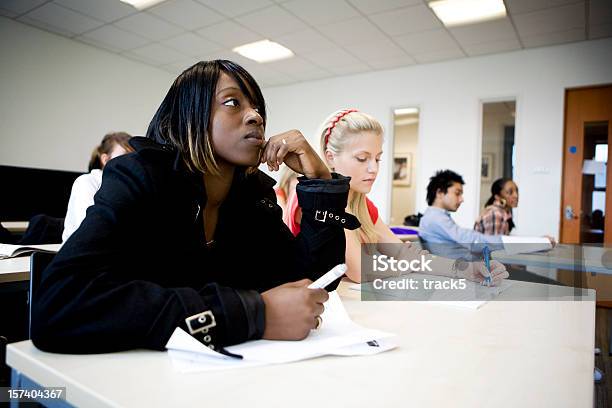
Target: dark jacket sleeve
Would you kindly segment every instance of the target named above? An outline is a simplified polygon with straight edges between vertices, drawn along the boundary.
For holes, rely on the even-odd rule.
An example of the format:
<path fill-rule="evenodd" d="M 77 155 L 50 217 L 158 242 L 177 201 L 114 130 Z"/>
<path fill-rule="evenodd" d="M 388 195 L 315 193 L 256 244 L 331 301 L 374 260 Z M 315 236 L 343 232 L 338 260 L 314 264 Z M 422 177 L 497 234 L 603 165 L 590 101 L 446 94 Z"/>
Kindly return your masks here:
<path fill-rule="evenodd" d="M 178 325 L 187 329 L 185 318 L 211 310 L 217 325 L 206 332 L 199 332 L 197 336 L 212 336 L 210 344 L 217 347 L 241 342 L 262 336 L 263 302 L 256 291 L 238 290 L 210 283 L 199 291 L 189 287 L 166 287 L 147 277 L 147 271 L 140 270 L 129 247 L 118 243 L 127 226 L 137 225 L 132 222 L 150 202 L 155 186 L 147 167 L 135 158 L 124 159 L 120 157 L 108 163 L 104 171 L 102 187 L 95 196 L 95 205 L 89 208 L 83 224 L 69 239 L 43 274 L 39 289 L 34 295 L 32 311 L 32 340 L 37 347 L 46 351 L 72 353 L 98 353 L 140 348 L 163 350 L 169 338 Z M 151 249 L 146 256 L 156 256 L 156 249 Z"/>
<path fill-rule="evenodd" d="M 270 265 L 280 279 L 280 283 L 307 278 L 314 281 L 335 266 L 345 262 L 345 236 L 344 229 L 355 229 L 360 226 L 359 221 L 352 215 L 345 212 L 349 189 L 350 178 L 334 173 L 331 180 L 299 178 L 299 182 L 296 188 L 299 204 L 302 209 L 301 231 L 296 238 L 291 233 L 284 223 L 280 220 L 279 237 L 276 241 L 280 241 L 275 250 L 275 261 Z M 329 285 L 326 289 L 330 291 L 337 287 L 339 279 Z M 276 199 L 274 193 L 271 189 L 267 197 L 272 200 Z"/>

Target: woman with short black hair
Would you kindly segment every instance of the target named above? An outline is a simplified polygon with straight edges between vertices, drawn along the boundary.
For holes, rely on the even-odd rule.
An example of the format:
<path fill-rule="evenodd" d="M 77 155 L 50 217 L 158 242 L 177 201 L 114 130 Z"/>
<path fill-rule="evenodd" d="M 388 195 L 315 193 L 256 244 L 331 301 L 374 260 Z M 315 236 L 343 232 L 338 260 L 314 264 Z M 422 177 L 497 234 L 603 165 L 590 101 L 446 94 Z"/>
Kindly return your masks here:
<path fill-rule="evenodd" d="M 300 132 L 293 130 L 264 139 L 266 119 L 265 103 L 259 86 L 247 71 L 231 61 L 219 60 L 198 63 L 184 71 L 173 84 L 148 127 L 147 138 L 131 138 L 135 153 L 112 160 L 104 171 L 102 186 L 82 225 L 46 269 L 34 301 L 32 319 L 32 340 L 37 347 L 46 351 L 73 353 L 100 353 L 137 348 L 164 349 L 173 332 L 180 327 L 211 348 L 218 349 L 255 338 L 299 340 L 319 325 L 327 291 L 307 288 L 308 283 L 344 261 L 345 227 L 356 228 L 359 223 L 345 211 L 350 180 L 330 172 Z M 301 235 L 295 239 L 281 220 L 281 209 L 275 204 L 274 181 L 256 168 L 264 161 L 272 171 L 284 163 L 303 176 L 296 190 L 304 210 Z M 342 216 L 343 222 L 314 217 L 323 210 Z"/>

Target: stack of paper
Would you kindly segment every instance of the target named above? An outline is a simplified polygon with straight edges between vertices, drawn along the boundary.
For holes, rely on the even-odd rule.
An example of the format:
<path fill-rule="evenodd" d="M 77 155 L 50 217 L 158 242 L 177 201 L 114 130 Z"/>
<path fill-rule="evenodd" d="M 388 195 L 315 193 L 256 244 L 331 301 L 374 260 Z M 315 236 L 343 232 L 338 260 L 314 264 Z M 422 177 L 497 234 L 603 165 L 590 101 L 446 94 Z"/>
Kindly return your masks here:
<path fill-rule="evenodd" d="M 552 249 L 552 245 L 549 239 L 545 237 L 526 237 L 506 235 L 501 237 L 504 247 L 504 251 L 507 255 L 511 255 L 523 253 L 524 254 L 542 251 L 546 251 Z"/>
<path fill-rule="evenodd" d="M 389 341 L 392 334 L 359 326 L 350 319 L 337 293 L 333 291 L 325 305 L 325 310 L 322 316 L 322 326 L 317 330 L 313 330 L 306 339 L 299 341 L 286 341 L 256 340 L 225 348 L 231 353 L 241 355 L 244 359 L 236 359 L 214 351 L 205 346 L 181 329 L 177 328 L 166 345 L 176 370 L 182 372 L 203 371 L 256 366 L 268 364 L 292 362 L 324 355 L 366 355 L 379 353 L 394 348 L 395 344 Z"/>

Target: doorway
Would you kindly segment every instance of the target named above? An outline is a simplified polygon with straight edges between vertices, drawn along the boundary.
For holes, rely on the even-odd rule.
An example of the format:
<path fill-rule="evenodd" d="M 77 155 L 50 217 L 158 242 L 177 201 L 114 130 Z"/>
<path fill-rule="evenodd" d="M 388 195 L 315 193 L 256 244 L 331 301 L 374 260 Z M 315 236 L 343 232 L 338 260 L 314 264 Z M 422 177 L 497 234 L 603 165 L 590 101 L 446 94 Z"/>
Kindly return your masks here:
<path fill-rule="evenodd" d="M 608 147 L 612 140 L 612 86 L 592 87 L 566 90 L 564 150 L 563 160 L 562 197 L 560 232 L 560 242 L 570 244 L 586 244 L 591 243 L 612 244 L 612 217 L 605 215 L 612 215 L 612 196 L 608 187 L 611 174 L 607 165 L 610 153 Z"/>
<path fill-rule="evenodd" d="M 515 163 L 515 142 L 516 100 L 506 100 L 505 101 L 489 102 L 482 103 L 482 146 L 480 188 L 480 201 L 479 212 L 483 211 L 485 204 L 491 195 L 491 184 L 500 177 L 513 179 Z"/>
<path fill-rule="evenodd" d="M 394 109 L 393 114 L 393 136 L 394 134 L 392 165 L 392 192 L 390 225 L 402 225 L 406 216 L 416 214 L 416 179 L 418 141 L 419 121 L 419 109 L 415 107 L 402 108 Z"/>

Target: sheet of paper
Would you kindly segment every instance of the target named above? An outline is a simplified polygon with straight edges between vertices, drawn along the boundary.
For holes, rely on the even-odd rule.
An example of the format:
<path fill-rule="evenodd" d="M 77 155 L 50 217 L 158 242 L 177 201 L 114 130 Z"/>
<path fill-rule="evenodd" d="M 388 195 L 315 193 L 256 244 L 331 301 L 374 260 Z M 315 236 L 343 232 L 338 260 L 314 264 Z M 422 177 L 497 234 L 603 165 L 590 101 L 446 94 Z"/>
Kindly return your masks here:
<path fill-rule="evenodd" d="M 394 335 L 382 331 L 364 328 L 353 322 L 348 315 L 337 293 L 332 291 L 329 299 L 325 304 L 325 310 L 322 316 L 322 326 L 317 330 L 312 330 L 306 339 L 299 341 L 285 341 L 255 340 L 232 346 L 226 348 L 229 352 L 243 356 L 242 360 L 229 357 L 208 348 L 181 329 L 177 328 L 166 345 L 176 371 L 185 372 L 203 371 L 256 366 L 267 364 L 292 362 L 324 355 L 343 355 L 347 356 L 376 354 L 394 348 L 395 344 L 389 340 Z M 371 340 L 376 340 L 379 345 L 367 345 Z"/>
<path fill-rule="evenodd" d="M 263 361 L 274 363 L 296 361 L 327 354 L 331 351 L 339 348 L 369 341 L 390 337 L 393 335 L 381 331 L 364 328 L 352 322 L 343 306 L 338 294 L 334 291 L 330 295 L 329 299 L 325 304 L 325 310 L 322 316 L 322 324 L 319 330 L 313 330 L 304 341 L 283 341 L 257 340 L 233 346 L 227 348 L 229 352 L 241 355 L 247 360 Z"/>
<path fill-rule="evenodd" d="M 513 255 L 523 253 L 530 253 L 542 251 L 546 251 L 552 249 L 552 245 L 548 238 L 544 237 L 532 237 L 510 236 L 503 235 L 502 240 L 504 247 L 503 252 L 508 255 Z"/>

